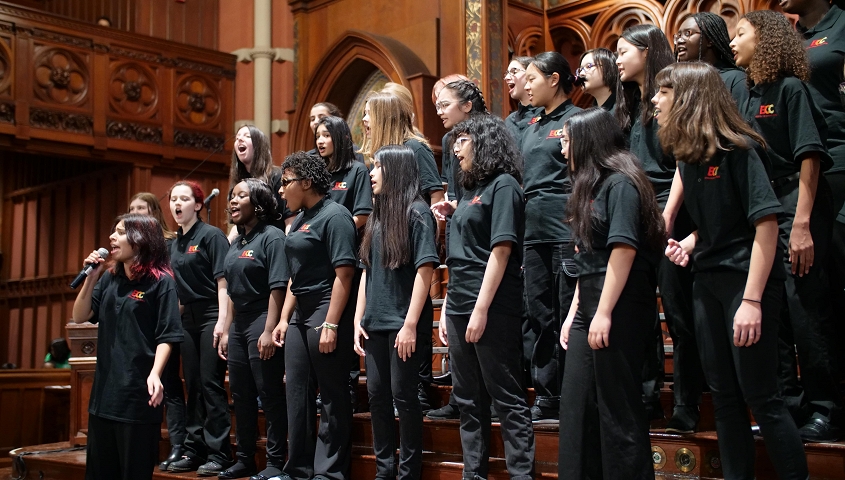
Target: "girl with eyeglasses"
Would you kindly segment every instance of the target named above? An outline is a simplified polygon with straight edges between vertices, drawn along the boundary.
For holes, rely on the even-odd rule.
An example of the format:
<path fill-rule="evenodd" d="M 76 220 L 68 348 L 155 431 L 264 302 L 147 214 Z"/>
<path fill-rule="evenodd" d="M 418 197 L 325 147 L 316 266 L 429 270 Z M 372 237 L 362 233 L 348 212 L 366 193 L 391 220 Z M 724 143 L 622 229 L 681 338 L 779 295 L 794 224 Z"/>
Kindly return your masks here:
<path fill-rule="evenodd" d="M 504 76 L 508 89 L 509 96 L 517 103 L 517 109 L 509 114 L 505 119 L 505 123 L 518 145 L 520 144 L 522 133 L 530 120 L 534 117 L 533 113 L 535 109 L 531 104 L 528 94 L 525 90 L 525 73 L 533 58 L 529 56 L 514 56 L 509 64 Z"/>
<path fill-rule="evenodd" d="M 619 75 L 616 65 L 616 55 L 608 49 L 602 48 L 597 48 L 583 53 L 580 60 L 580 66 L 575 72 L 576 84 L 580 85 L 583 91 L 593 97 L 596 105 L 607 111 L 613 111 L 616 101 L 616 87 Z"/>

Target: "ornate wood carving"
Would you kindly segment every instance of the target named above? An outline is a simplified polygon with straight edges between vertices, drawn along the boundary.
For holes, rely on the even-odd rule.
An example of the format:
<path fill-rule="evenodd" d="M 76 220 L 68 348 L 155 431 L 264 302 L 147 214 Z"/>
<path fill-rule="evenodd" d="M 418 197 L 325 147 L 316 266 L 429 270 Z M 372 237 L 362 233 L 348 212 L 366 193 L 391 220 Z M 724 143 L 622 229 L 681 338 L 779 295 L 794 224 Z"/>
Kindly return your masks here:
<path fill-rule="evenodd" d="M 203 76 L 192 74 L 181 76 L 176 85 L 176 99 L 177 115 L 185 124 L 195 126 L 205 126 L 214 127 L 221 111 L 219 92 L 213 82 Z"/>
<path fill-rule="evenodd" d="M 92 134 L 93 122 L 92 117 L 86 115 L 35 108 L 31 108 L 29 121 L 33 127 L 57 130 L 73 133 L 88 134 Z"/>
<path fill-rule="evenodd" d="M 542 45 L 543 41 L 543 30 L 539 27 L 533 26 L 525 29 L 519 32 L 515 40 L 515 45 L 514 50 L 517 55 L 522 56 L 533 56 L 540 52 L 537 45 Z"/>
<path fill-rule="evenodd" d="M 466 22 L 466 56 L 467 60 L 466 71 L 466 76 L 475 83 L 480 85 L 482 81 L 482 28 L 484 28 L 481 21 L 482 0 L 466 0 L 465 18 Z"/>
<path fill-rule="evenodd" d="M 142 118 L 152 118 L 158 111 L 159 90 L 155 73 L 144 65 L 134 62 L 117 62 L 112 65 L 112 69 L 109 92 L 109 102 L 113 112 L 120 113 Z"/>
<path fill-rule="evenodd" d="M 9 102 L 0 103 L 0 122 L 13 124 L 15 121 L 15 105 Z"/>
<path fill-rule="evenodd" d="M 12 84 L 14 73 L 14 58 L 7 37 L 0 37 L 0 96 L 12 96 Z"/>
<path fill-rule="evenodd" d="M 190 148 L 215 152 L 222 151 L 225 141 L 225 137 L 202 133 L 177 130 L 174 133 L 174 142 L 175 146 L 183 148 Z"/>
<path fill-rule="evenodd" d="M 45 102 L 74 106 L 80 105 L 85 101 L 88 92 L 89 78 L 88 65 L 79 55 L 64 48 L 50 47 L 42 47 L 41 51 L 36 56 L 34 62 L 34 77 L 33 88 L 36 97 Z"/>
<path fill-rule="evenodd" d="M 155 144 L 162 144 L 162 128 L 146 125 L 137 124 L 133 123 L 113 120 L 108 122 L 106 129 L 108 137 L 113 138 L 136 141 Z"/>

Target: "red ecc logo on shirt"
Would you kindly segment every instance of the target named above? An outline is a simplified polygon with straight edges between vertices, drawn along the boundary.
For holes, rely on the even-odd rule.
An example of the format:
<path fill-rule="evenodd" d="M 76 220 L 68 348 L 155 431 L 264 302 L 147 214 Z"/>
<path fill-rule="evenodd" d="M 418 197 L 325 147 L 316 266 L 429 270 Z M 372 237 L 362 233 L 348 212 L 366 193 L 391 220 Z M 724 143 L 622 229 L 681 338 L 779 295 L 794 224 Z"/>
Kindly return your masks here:
<path fill-rule="evenodd" d="M 479 196 L 475 196 L 470 202 L 471 205 L 478 205 L 482 204 L 481 198 L 480 194 Z"/>
<path fill-rule="evenodd" d="M 130 298 L 139 301 L 144 301 L 143 299 L 145 295 L 145 292 L 136 290 L 134 290 L 129 294 L 128 298 Z"/>
<path fill-rule="evenodd" d="M 563 128 L 560 129 L 552 130 L 548 133 L 547 139 L 559 139 L 563 137 Z"/>
<path fill-rule="evenodd" d="M 193 246 L 189 246 L 187 252 L 189 254 L 194 254 L 199 252 L 199 248 L 197 247 L 200 245 L 195 245 Z"/>
<path fill-rule="evenodd" d="M 304 224 L 297 230 L 300 232 L 310 232 L 310 224 Z"/>
<path fill-rule="evenodd" d="M 347 182 L 335 182 L 334 186 L 333 186 L 332 190 L 348 190 Z"/>
<path fill-rule="evenodd" d="M 821 46 L 827 45 L 827 38 L 829 37 L 823 37 L 823 38 L 815 40 L 814 40 L 809 44 L 807 48 L 815 48 Z"/>
<path fill-rule="evenodd" d="M 253 253 L 255 252 L 252 250 L 243 250 L 239 258 L 250 259 L 254 259 Z"/>
<path fill-rule="evenodd" d="M 773 103 L 768 105 L 761 105 L 759 109 L 759 114 L 755 116 L 756 118 L 769 117 L 778 116 L 776 115 Z"/>
<path fill-rule="evenodd" d="M 533 117 L 528 123 L 528 125 L 532 125 L 538 122 L 541 118 L 541 116 L 535 116 L 537 117 Z"/>
<path fill-rule="evenodd" d="M 718 173 L 720 167 L 712 166 L 708 168 L 707 173 L 705 177 L 705 180 L 713 180 L 718 179 L 721 177 Z"/>

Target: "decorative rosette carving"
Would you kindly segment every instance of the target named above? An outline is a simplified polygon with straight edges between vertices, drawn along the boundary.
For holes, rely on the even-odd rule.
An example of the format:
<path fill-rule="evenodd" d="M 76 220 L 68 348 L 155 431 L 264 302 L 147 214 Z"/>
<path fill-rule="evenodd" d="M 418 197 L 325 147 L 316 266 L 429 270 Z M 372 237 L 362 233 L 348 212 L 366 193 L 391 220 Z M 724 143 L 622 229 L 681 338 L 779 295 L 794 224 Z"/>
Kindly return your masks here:
<path fill-rule="evenodd" d="M 78 105 L 84 102 L 87 97 L 89 73 L 85 62 L 76 54 L 68 50 L 60 48 L 47 48 L 38 55 L 34 62 L 35 76 L 34 89 L 36 97 L 46 102 L 68 105 Z"/>
<path fill-rule="evenodd" d="M 116 112 L 146 118 L 154 116 L 158 110 L 159 90 L 155 73 L 147 67 L 133 62 L 121 62 L 113 64 L 109 90 L 109 100 L 112 110 Z"/>
<path fill-rule="evenodd" d="M 198 126 L 214 126 L 221 112 L 219 92 L 213 82 L 199 75 L 186 75 L 177 83 L 176 94 L 176 106 L 179 117 L 187 124 Z"/>

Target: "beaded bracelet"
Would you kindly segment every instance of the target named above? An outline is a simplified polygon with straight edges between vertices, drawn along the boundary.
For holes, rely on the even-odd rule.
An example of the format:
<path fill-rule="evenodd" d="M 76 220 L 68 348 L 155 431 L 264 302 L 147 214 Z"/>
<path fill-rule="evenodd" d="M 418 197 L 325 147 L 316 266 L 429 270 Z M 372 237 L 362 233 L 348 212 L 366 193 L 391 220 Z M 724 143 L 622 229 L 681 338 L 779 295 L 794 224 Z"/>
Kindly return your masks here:
<path fill-rule="evenodd" d="M 325 328 L 329 330 L 335 330 L 335 332 L 338 328 L 338 324 L 332 324 L 328 322 L 324 322 L 323 324 L 317 327 L 315 327 L 315 330 L 318 330 L 322 328 Z"/>

